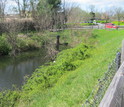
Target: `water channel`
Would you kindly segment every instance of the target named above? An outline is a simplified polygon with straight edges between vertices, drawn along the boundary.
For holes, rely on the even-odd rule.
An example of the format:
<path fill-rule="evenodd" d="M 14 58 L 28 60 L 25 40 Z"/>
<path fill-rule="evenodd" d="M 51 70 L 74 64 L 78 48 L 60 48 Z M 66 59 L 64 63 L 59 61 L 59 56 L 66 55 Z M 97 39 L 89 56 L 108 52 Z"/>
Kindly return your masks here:
<path fill-rule="evenodd" d="M 7 56 L 0 56 L 0 90 L 11 89 L 13 89 L 13 86 L 16 86 L 18 88 L 22 88 L 20 87 L 24 84 L 25 76 L 30 76 L 35 70 L 37 68 L 42 65 L 46 62 L 48 61 L 45 58 L 45 52 L 40 50 L 41 51 L 33 51 L 25 52 L 19 55 L 15 58 Z"/>

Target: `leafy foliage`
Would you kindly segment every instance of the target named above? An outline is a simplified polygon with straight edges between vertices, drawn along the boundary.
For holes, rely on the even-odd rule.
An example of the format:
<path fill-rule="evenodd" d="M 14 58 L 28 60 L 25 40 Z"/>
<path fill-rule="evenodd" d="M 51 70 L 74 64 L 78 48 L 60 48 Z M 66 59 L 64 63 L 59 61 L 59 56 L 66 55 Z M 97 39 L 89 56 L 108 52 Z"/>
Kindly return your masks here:
<path fill-rule="evenodd" d="M 7 90 L 9 91 L 5 91 L 1 93 L 0 94 L 0 107 L 15 107 L 16 103 L 14 103 L 18 101 L 16 100 L 18 100 L 20 96 L 19 91 L 13 91 Z"/>
<path fill-rule="evenodd" d="M 52 9 L 56 9 L 60 7 L 61 1 L 62 0 L 48 0 L 46 1 L 50 4 L 48 5 L 52 5 Z"/>
<path fill-rule="evenodd" d="M 11 50 L 10 46 L 7 42 L 6 38 L 4 36 L 0 36 L 0 55 L 7 55 L 10 51 Z"/>
<path fill-rule="evenodd" d="M 72 71 L 76 69 L 80 63 L 78 65 L 77 61 L 82 61 L 87 58 L 90 57 L 90 51 L 91 47 L 84 44 L 81 44 L 75 48 L 69 49 L 66 50 L 59 53 L 57 58 L 55 62 L 54 63 L 50 63 L 50 65 L 48 66 L 42 66 L 34 72 L 34 73 L 31 78 L 29 78 L 27 82 L 24 86 L 23 89 L 26 94 L 23 97 L 27 98 L 27 96 L 31 98 L 30 94 L 31 96 L 32 94 L 30 93 L 33 93 L 39 90 L 45 89 L 50 87 L 54 86 L 54 85 L 57 81 L 59 78 L 60 77 L 65 73 L 69 71 Z"/>

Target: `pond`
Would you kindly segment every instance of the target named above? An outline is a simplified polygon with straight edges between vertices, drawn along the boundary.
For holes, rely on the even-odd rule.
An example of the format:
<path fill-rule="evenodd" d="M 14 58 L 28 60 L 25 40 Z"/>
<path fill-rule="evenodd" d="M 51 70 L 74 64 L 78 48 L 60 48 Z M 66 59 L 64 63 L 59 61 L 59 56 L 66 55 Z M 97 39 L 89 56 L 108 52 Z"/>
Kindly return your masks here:
<path fill-rule="evenodd" d="M 27 76 L 31 76 L 31 75 L 35 70 L 37 68 L 42 65 L 46 62 L 47 62 L 46 58 L 45 57 L 45 53 L 47 53 L 43 50 L 44 51 L 38 50 L 40 51 L 33 51 L 25 52 L 19 55 L 18 54 L 16 58 L 14 58 L 7 56 L 1 56 L 0 59 L 0 90 L 11 89 L 13 89 L 14 86 L 20 89 L 22 85 L 23 85 L 25 81 L 25 77 Z"/>

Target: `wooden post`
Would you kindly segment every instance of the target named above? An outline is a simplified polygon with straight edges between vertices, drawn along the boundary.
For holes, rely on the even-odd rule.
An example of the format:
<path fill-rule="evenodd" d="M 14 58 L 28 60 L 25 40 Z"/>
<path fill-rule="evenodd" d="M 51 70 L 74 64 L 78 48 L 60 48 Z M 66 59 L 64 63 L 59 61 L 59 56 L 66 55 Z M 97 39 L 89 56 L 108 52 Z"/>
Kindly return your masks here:
<path fill-rule="evenodd" d="M 124 40 L 122 41 L 122 45 L 121 60 L 121 65 L 114 77 L 110 85 L 109 86 L 109 87 L 106 92 L 99 106 L 100 107 L 124 107 Z M 120 57 L 120 53 L 119 52 L 117 57 Z M 117 63 L 119 64 L 118 60 Z"/>
<path fill-rule="evenodd" d="M 122 99 L 124 98 L 122 97 L 124 94 L 124 61 L 121 66 L 115 75 L 110 85 L 103 98 L 99 106 L 100 107 L 124 107 L 124 105 L 121 104 L 124 104 L 124 101 Z"/>
<path fill-rule="evenodd" d="M 117 68 L 116 69 L 118 70 L 121 64 L 121 53 L 119 51 L 116 55 L 116 66 Z"/>
<path fill-rule="evenodd" d="M 121 107 L 123 107 L 124 105 L 124 100 L 123 95 L 122 93 L 121 103 Z"/>
<path fill-rule="evenodd" d="M 123 63 L 124 59 L 124 41 L 123 39 L 122 43 L 121 56 L 121 65 Z"/>
<path fill-rule="evenodd" d="M 57 50 L 59 50 L 60 41 L 59 43 L 59 41 L 60 37 L 61 36 L 57 35 L 56 47 Z"/>

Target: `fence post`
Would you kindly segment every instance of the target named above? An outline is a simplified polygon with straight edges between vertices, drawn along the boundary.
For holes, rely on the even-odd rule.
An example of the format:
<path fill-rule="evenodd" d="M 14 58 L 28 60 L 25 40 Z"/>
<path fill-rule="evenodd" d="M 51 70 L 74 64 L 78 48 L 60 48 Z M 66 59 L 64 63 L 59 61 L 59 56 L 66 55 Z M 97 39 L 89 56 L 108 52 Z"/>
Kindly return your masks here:
<path fill-rule="evenodd" d="M 121 53 L 119 51 L 116 55 L 116 70 L 118 70 L 121 64 Z"/>
<path fill-rule="evenodd" d="M 122 93 L 121 103 L 121 107 L 123 107 L 124 105 L 124 100 L 123 95 Z"/>
<path fill-rule="evenodd" d="M 109 87 L 106 92 L 99 106 L 100 107 L 124 107 L 124 95 L 123 97 L 124 93 L 124 39 L 122 42 L 122 49 L 120 54 L 118 51 L 116 59 L 117 69 L 118 69 L 117 72 L 114 77 L 110 85 L 109 86 Z M 119 60 L 120 58 L 121 62 Z M 121 63 L 121 67 L 120 65 Z"/>
<path fill-rule="evenodd" d="M 123 63 L 124 59 L 124 41 L 123 39 L 122 43 L 121 56 L 121 65 Z"/>
<path fill-rule="evenodd" d="M 56 49 L 59 50 L 60 41 L 59 43 L 60 36 L 58 34 L 57 36 L 56 39 L 57 37 L 56 45 Z"/>

